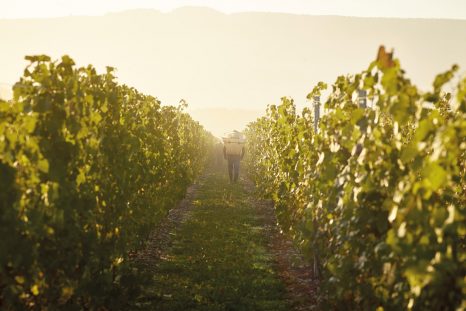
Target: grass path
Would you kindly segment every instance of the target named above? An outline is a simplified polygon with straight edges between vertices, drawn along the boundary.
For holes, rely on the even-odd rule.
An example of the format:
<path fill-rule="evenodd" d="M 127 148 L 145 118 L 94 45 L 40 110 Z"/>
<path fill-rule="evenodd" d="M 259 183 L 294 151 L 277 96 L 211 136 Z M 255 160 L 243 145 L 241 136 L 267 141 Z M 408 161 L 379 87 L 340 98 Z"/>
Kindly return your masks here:
<path fill-rule="evenodd" d="M 252 203 L 251 194 L 246 191 L 242 183 L 230 184 L 223 173 L 210 171 L 197 187 L 195 196 L 190 203 L 190 207 L 179 223 L 170 229 L 169 236 L 170 241 L 151 265 L 152 280 L 146 289 L 147 295 L 140 304 L 151 310 L 289 310 L 294 309 L 287 294 L 285 284 L 277 271 L 277 261 L 269 248 L 269 237 L 265 231 L 264 219 Z"/>

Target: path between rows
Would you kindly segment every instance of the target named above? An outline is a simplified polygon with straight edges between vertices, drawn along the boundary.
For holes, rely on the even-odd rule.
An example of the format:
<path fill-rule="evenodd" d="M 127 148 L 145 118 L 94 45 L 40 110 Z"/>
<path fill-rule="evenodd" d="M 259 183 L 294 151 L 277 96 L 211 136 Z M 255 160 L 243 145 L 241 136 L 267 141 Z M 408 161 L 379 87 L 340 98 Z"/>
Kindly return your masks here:
<path fill-rule="evenodd" d="M 315 299 L 316 283 L 311 274 L 311 267 L 294 247 L 292 242 L 279 232 L 271 203 L 258 199 L 254 193 L 254 186 L 248 180 L 242 179 L 236 184 L 230 184 L 225 173 L 211 169 L 189 188 L 185 199 L 175 208 L 171 210 L 167 220 L 153 232 L 148 242 L 147 249 L 139 255 L 140 261 L 151 276 L 151 281 L 139 303 L 140 309 L 157 310 L 315 310 L 316 303 Z"/>

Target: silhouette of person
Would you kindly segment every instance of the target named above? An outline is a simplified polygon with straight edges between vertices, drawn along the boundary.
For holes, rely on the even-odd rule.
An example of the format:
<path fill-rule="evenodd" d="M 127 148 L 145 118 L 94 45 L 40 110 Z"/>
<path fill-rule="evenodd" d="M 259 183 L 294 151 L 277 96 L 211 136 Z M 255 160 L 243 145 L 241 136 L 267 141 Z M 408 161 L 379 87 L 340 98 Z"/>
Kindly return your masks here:
<path fill-rule="evenodd" d="M 223 151 L 224 157 L 228 162 L 228 170 L 230 182 L 237 182 L 239 174 L 240 162 L 243 158 L 245 154 L 244 138 L 243 138 L 241 133 L 235 130 L 230 134 L 228 138 L 224 139 L 224 144 Z"/>

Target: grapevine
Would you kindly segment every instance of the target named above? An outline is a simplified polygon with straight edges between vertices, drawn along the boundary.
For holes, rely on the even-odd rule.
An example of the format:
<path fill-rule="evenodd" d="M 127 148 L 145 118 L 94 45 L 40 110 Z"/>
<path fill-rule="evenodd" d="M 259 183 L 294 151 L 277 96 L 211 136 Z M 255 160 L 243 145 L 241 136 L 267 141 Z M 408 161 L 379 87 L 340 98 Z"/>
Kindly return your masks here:
<path fill-rule="evenodd" d="M 0 237 L 0 308 L 8 310 L 33 309 L 66 310 L 107 308 L 114 310 L 123 308 L 142 285 L 142 279 L 135 279 L 129 254 L 141 248 L 149 233 L 166 214 L 169 208 L 184 195 L 187 187 L 202 170 L 212 143 L 212 136 L 179 107 L 163 106 L 156 98 L 144 95 L 132 88 L 117 83 L 112 68 L 108 67 L 106 73 L 98 74 L 93 66 L 77 67 L 70 57 L 64 55 L 60 61 L 53 61 L 46 55 L 26 57 L 31 62 L 13 88 L 15 98 L 8 102 L 0 101 Z"/>
<path fill-rule="evenodd" d="M 423 93 L 407 79 L 397 60 L 390 68 L 375 61 L 361 74 L 339 77 L 331 87 L 325 106 L 326 113 L 319 122 L 318 131 L 314 131 L 314 122 L 310 108 L 305 108 L 301 114 L 297 113 L 293 100 L 282 97 L 281 105 L 268 107 L 266 115 L 250 124 L 247 129 L 249 157 L 248 162 L 251 176 L 266 195 L 274 200 L 277 214 L 282 229 L 290 234 L 315 263 L 320 276 L 323 305 L 330 309 L 425 310 L 452 310 L 464 307 L 466 253 L 464 248 L 466 201 L 466 79 L 462 78 L 452 94 L 442 91 L 446 83 L 452 83 L 459 67 L 455 66 L 435 78 L 432 91 Z M 372 108 L 361 108 L 357 101 L 358 90 L 366 90 Z M 320 83 L 307 97 L 312 99 L 328 87 L 324 83 Z"/>

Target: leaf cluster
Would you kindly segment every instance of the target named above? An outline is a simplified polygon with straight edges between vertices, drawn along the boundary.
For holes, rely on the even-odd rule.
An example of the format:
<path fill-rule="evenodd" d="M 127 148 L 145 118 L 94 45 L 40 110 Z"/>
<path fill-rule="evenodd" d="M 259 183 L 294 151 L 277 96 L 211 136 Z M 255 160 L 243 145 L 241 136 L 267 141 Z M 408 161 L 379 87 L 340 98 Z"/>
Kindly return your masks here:
<path fill-rule="evenodd" d="M 93 66 L 77 67 L 70 57 L 64 55 L 60 61 L 51 61 L 48 56 L 29 56 L 30 63 L 20 80 L 13 86 L 14 98 L 11 102 L 0 102 L 0 237 L 0 309 L 5 310 L 40 310 L 125 309 L 143 285 L 130 259 L 130 254 L 141 248 L 149 233 L 164 217 L 172 205 L 183 196 L 187 187 L 202 170 L 213 141 L 212 136 L 179 107 L 164 106 L 154 97 L 143 95 L 134 89 L 116 82 L 112 67 L 105 74 L 98 74 Z"/>
<path fill-rule="evenodd" d="M 289 232 L 314 262 L 321 277 L 323 305 L 331 309 L 364 310 L 378 308 L 389 310 L 453 310 L 464 306 L 465 281 L 466 147 L 466 79 L 462 79 L 452 94 L 443 92 L 443 86 L 455 76 L 457 66 L 435 78 L 432 91 L 423 93 L 407 79 L 397 60 L 391 68 L 381 68 L 375 61 L 363 72 L 353 76 L 339 77 L 331 87 L 330 94 L 325 102 L 325 114 L 319 122 L 318 131 L 314 131 L 311 109 L 306 108 L 298 115 L 291 99 L 283 98 L 280 105 L 269 107 L 265 116 L 250 124 L 247 131 L 249 155 L 248 162 L 252 177 L 265 193 L 274 200 L 277 214 L 283 230 Z M 366 90 L 370 108 L 361 108 L 357 103 L 358 90 Z M 308 95 L 309 100 L 319 95 L 326 85 L 321 83 Z"/>

